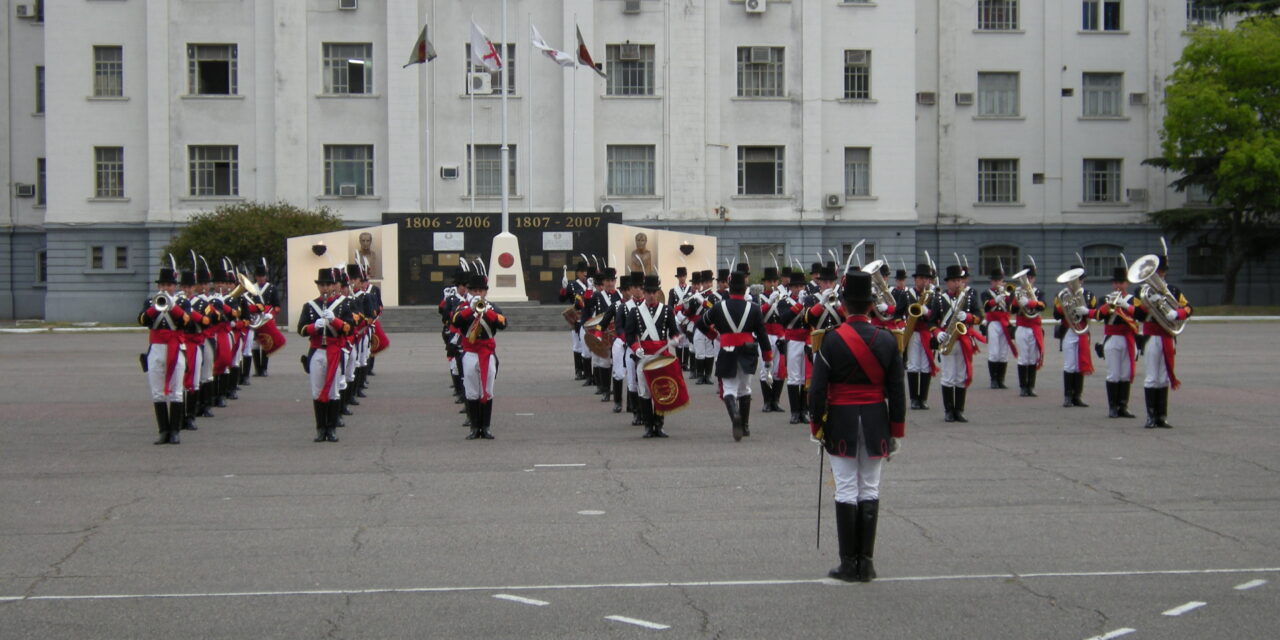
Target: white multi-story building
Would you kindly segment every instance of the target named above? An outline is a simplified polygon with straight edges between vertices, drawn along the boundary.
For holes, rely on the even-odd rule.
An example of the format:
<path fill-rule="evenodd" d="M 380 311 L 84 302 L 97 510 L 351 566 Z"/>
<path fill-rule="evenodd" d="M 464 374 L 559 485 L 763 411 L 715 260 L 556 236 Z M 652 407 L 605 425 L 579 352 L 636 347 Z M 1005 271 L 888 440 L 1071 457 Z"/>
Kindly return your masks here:
<path fill-rule="evenodd" d="M 0 176 L 9 186 L 0 245 L 0 317 L 129 318 L 132 302 L 150 289 L 162 248 L 192 214 L 234 201 L 280 201 L 335 208 L 353 226 L 377 224 L 384 212 L 498 210 L 500 198 L 501 91 L 507 91 L 511 210 L 549 213 L 614 207 L 627 222 L 717 235 L 724 255 L 749 254 L 755 264 L 770 264 L 769 254 L 809 264 L 816 253 L 866 240 L 864 254 L 911 265 L 925 248 L 937 258 L 961 251 L 985 269 L 999 257 L 1007 268 L 1033 254 L 1046 272 L 1064 269 L 1078 250 L 1095 271 L 1109 266 L 1121 249 L 1132 256 L 1151 251 L 1158 236 L 1142 223 L 1144 212 L 1181 204 L 1183 197 L 1164 188 L 1168 178 L 1140 163 L 1158 152 L 1162 83 L 1185 41 L 1189 9 L 1181 3 L 1150 0 L 1079 0 L 1062 3 L 1009 0 L 886 2 L 837 0 L 508 0 L 505 43 L 508 78 L 476 72 L 467 57 L 472 19 L 499 45 L 504 41 L 500 0 L 148 0 L 2 1 L 0 86 L 7 107 L 0 116 Z M 552 45 L 573 52 L 578 28 L 607 79 L 584 69 L 563 69 L 530 48 L 531 23 Z M 424 23 L 439 57 L 430 63 L 402 68 Z"/>

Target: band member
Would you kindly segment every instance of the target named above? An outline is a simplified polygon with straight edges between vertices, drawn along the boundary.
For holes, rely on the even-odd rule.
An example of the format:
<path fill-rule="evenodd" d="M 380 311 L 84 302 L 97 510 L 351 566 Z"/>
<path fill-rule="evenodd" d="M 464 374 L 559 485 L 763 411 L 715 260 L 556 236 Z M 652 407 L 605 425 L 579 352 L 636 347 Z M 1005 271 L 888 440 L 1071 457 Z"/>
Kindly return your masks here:
<path fill-rule="evenodd" d="M 666 302 L 669 309 L 676 309 L 693 291 L 693 285 L 688 282 L 688 271 L 685 265 L 677 268 L 676 274 L 677 284 L 669 289 Z M 682 331 L 677 338 L 677 344 L 675 348 L 683 370 L 690 371 L 691 367 L 690 341 Z"/>
<path fill-rule="evenodd" d="M 785 292 L 778 287 L 779 277 L 777 267 L 765 267 L 762 279 L 763 288 L 759 301 L 764 324 L 772 350 L 776 353 L 781 354 L 785 344 L 783 327 L 779 313 L 780 309 L 779 303 L 785 296 Z M 778 403 L 781 391 L 786 384 L 782 369 L 784 358 L 780 356 L 767 363 L 762 360 L 758 364 L 761 389 L 761 412 L 783 412 Z"/>
<path fill-rule="evenodd" d="M 750 435 L 749 422 L 751 399 L 751 377 L 755 374 L 758 360 L 762 357 L 766 363 L 772 360 L 773 354 L 764 326 L 760 309 L 746 300 L 746 277 L 740 273 L 734 273 L 729 283 L 728 298 L 719 301 L 699 318 L 697 326 L 705 332 L 718 335 L 719 350 L 715 365 L 715 373 L 720 383 L 720 395 L 727 409 L 731 422 L 734 440 L 738 441 Z"/>
<path fill-rule="evenodd" d="M 1030 286 L 1030 292 L 1020 286 L 1016 293 L 1016 305 L 1010 310 L 1016 317 L 1015 339 L 1020 389 L 1020 397 L 1038 397 L 1034 391 L 1037 373 L 1043 364 L 1044 338 L 1041 314 L 1045 307 L 1044 292 L 1035 286 L 1036 270 L 1033 265 L 1023 265 L 1027 273 L 1026 278 Z"/>
<path fill-rule="evenodd" d="M 906 292 L 908 290 L 907 283 L 907 271 L 904 269 L 898 269 L 895 273 L 895 284 L 894 291 Z"/>
<path fill-rule="evenodd" d="M 909 316 L 914 308 L 920 314 L 915 320 L 907 339 L 906 356 L 906 371 L 910 408 L 914 410 L 928 410 L 927 401 L 931 379 L 940 372 L 934 362 L 931 340 L 937 321 L 933 316 L 931 305 L 924 303 L 934 298 L 933 281 L 935 274 L 929 264 L 919 263 L 913 274 L 915 285 L 903 298 L 900 315 L 906 324 L 913 324 Z"/>
<path fill-rule="evenodd" d="M 181 289 L 176 294 L 189 309 L 192 321 L 185 324 L 182 332 L 185 361 L 183 380 L 184 393 L 182 430 L 198 430 L 194 420 L 197 416 L 200 395 L 202 347 L 205 340 L 204 331 L 211 320 L 202 313 L 203 305 L 197 302 L 197 279 L 195 271 L 182 271 L 180 278 Z"/>
<path fill-rule="evenodd" d="M 941 386 L 946 422 L 969 422 L 963 414 L 966 403 L 967 389 L 972 381 L 972 363 L 974 352 L 973 337 L 967 334 L 982 321 L 979 308 L 971 289 L 965 286 L 962 268 L 958 265 L 949 265 L 945 275 L 945 290 L 934 296 L 930 306 L 930 316 L 937 319 L 938 324 L 934 329 L 934 346 L 938 349 L 941 362 Z M 958 335 L 957 324 L 965 327 L 966 335 Z M 948 349 L 946 342 L 950 339 L 955 340 L 947 354 L 941 352 Z"/>
<path fill-rule="evenodd" d="M 1134 316 L 1137 321 L 1142 322 L 1142 332 L 1148 339 L 1143 348 L 1143 358 L 1145 371 L 1144 388 L 1148 419 L 1144 427 L 1149 428 L 1172 428 L 1167 421 L 1169 392 L 1182 386 L 1175 373 L 1176 338 L 1153 314 L 1161 312 L 1149 306 L 1150 298 L 1144 301 L 1140 299 L 1135 306 Z M 1192 315 L 1193 309 L 1178 287 L 1166 283 L 1170 297 L 1167 301 L 1170 306 L 1163 316 L 1164 321 L 1171 324 L 1183 322 Z M 1156 273 L 1163 281 L 1166 277 L 1168 268 L 1168 255 L 1160 255 Z"/>
<path fill-rule="evenodd" d="M 818 281 L 822 270 L 823 265 L 819 262 L 813 262 L 810 268 L 810 276 L 805 288 L 807 296 L 817 296 L 823 289 Z"/>
<path fill-rule="evenodd" d="M 582 387 L 596 387 L 597 394 L 601 388 L 594 362 L 595 356 L 587 345 L 586 340 L 587 333 L 592 330 L 587 328 L 586 324 L 593 316 L 593 310 L 597 303 L 595 298 L 603 294 L 604 284 L 602 273 L 590 268 L 588 274 L 589 287 L 582 295 L 575 299 L 575 309 L 578 310 L 582 327 L 579 331 L 583 344 L 586 375 Z"/>
<path fill-rule="evenodd" d="M 269 314 L 274 318 L 278 317 L 281 309 L 281 303 L 278 288 L 268 281 L 267 269 L 265 263 L 254 267 L 255 282 L 260 294 L 260 299 L 265 309 L 265 313 Z M 269 355 L 256 340 L 253 347 L 252 359 L 255 370 L 254 377 L 266 377 L 269 363 Z"/>
<path fill-rule="evenodd" d="M 631 309 L 642 300 L 640 285 L 644 276 L 640 271 L 619 277 L 618 289 L 620 296 L 604 313 L 600 326 L 613 329 L 613 337 L 609 345 L 611 351 L 610 368 L 610 392 L 602 397 L 601 402 L 607 402 L 612 398 L 614 402 L 613 413 L 619 413 L 623 410 L 622 391 L 628 377 L 627 356 L 627 348 L 625 336 L 625 326 Z"/>
<path fill-rule="evenodd" d="M 481 275 L 473 275 L 468 286 L 474 297 L 470 304 L 460 309 L 453 319 L 453 324 L 463 332 L 462 340 L 464 383 L 468 409 L 471 413 L 471 432 L 465 439 L 495 439 L 490 431 L 493 405 L 494 386 L 498 365 L 495 336 L 498 331 L 507 328 L 506 318 L 498 307 L 486 299 L 488 289 L 487 278 Z"/>
<path fill-rule="evenodd" d="M 640 368 L 650 359 L 660 356 L 662 352 L 673 352 L 680 332 L 676 324 L 675 316 L 669 305 L 663 304 L 660 280 L 657 275 L 642 276 L 641 284 L 644 297 L 641 303 L 631 307 L 628 313 L 625 338 L 634 368 Z M 667 438 L 664 430 L 665 417 L 656 413 L 647 380 L 640 374 L 637 383 L 637 411 L 646 430 L 643 438 Z"/>
<path fill-rule="evenodd" d="M 804 321 L 811 333 L 832 329 L 843 323 L 845 316 L 845 312 L 836 289 L 837 277 L 833 266 L 828 265 L 821 268 L 817 282 L 820 288 L 819 293 L 809 297 L 806 303 L 805 317 Z"/>
<path fill-rule="evenodd" d="M 1004 272 L 998 268 L 991 272 L 990 288 L 984 291 L 981 296 L 982 308 L 985 315 L 985 323 L 988 348 L 987 358 L 991 389 L 1007 389 L 1004 381 L 1010 354 L 1017 358 L 1017 351 L 1010 326 L 1010 311 L 1013 301 L 1010 289 L 1004 285 Z"/>
<path fill-rule="evenodd" d="M 310 340 L 310 349 L 303 359 L 304 370 L 308 372 L 317 434 L 314 442 L 338 442 L 336 431 L 341 412 L 339 389 L 340 364 L 343 358 L 344 337 L 352 333 L 354 321 L 348 300 L 338 295 L 337 269 L 320 269 L 315 283 L 320 295 L 303 306 L 298 319 L 297 332 Z"/>
<path fill-rule="evenodd" d="M 188 301 L 176 295 L 178 283 L 174 268 L 164 266 L 157 277 L 158 292 L 148 299 L 138 317 L 139 325 L 149 328 L 149 347 L 143 358 L 144 370 L 147 374 L 159 435 L 154 444 L 180 444 L 179 431 L 184 423 L 183 396 L 183 381 L 186 370 L 183 332 L 189 323 L 201 323 L 202 317 L 192 315 Z"/>
<path fill-rule="evenodd" d="M 559 295 L 559 303 L 573 303 L 583 297 L 589 289 L 588 276 L 588 263 L 580 260 L 575 266 L 575 275 L 573 280 L 562 279 L 562 286 Z M 588 378 L 590 369 L 589 360 L 590 353 L 582 342 L 581 328 L 582 322 L 586 319 L 580 315 L 571 330 L 570 337 L 570 344 L 573 355 L 575 372 L 575 380 L 583 380 Z"/>
<path fill-rule="evenodd" d="M 1135 418 L 1127 408 L 1130 395 L 1130 388 L 1135 369 L 1136 353 L 1136 330 L 1138 326 L 1133 318 L 1135 299 L 1128 291 L 1127 271 L 1122 267 L 1116 267 L 1113 272 L 1112 289 L 1098 310 L 1097 316 L 1104 324 L 1103 352 L 1107 370 L 1106 385 L 1110 418 Z"/>
<path fill-rule="evenodd" d="M 803 272 L 793 272 L 787 284 L 788 293 L 778 303 L 778 316 L 783 328 L 783 346 L 778 353 L 785 355 L 786 382 L 791 413 L 790 424 L 802 424 L 808 422 L 807 401 L 802 391 L 807 382 L 811 363 L 805 355 L 809 345 L 809 330 L 804 322 L 807 301 L 808 297 L 805 278 Z"/>
<path fill-rule="evenodd" d="M 467 304 L 468 294 L 466 286 L 470 275 L 460 268 L 454 271 L 452 282 L 453 286 L 445 289 L 438 307 L 442 325 L 441 336 L 444 345 L 456 403 L 461 404 L 465 402 L 465 394 L 463 386 L 461 368 L 461 333 L 451 322 L 454 315 L 462 305 Z M 576 365 L 580 355 L 574 350 Z"/>
<path fill-rule="evenodd" d="M 216 390 L 215 386 L 214 365 L 216 350 L 216 335 L 221 321 L 221 316 L 211 294 L 212 271 L 203 266 L 196 271 L 197 283 L 195 289 L 196 297 L 192 299 L 192 304 L 208 321 L 201 330 L 199 385 L 200 389 L 198 397 L 197 417 L 215 417 L 210 408 L 215 407 Z"/>
<path fill-rule="evenodd" d="M 583 317 L 590 319 L 604 314 L 608 309 L 622 300 L 622 294 L 617 289 L 617 274 L 615 269 L 611 267 L 605 267 L 600 274 L 598 282 L 602 285 L 600 291 L 590 299 Z M 592 353 L 591 362 L 597 395 L 605 396 L 601 401 L 607 401 L 611 392 L 610 385 L 612 363 L 610 355 L 600 355 Z M 609 327 L 601 323 L 592 330 L 596 337 L 603 339 L 603 334 Z"/>
<path fill-rule="evenodd" d="M 1064 396 L 1063 407 L 1089 407 L 1082 399 L 1084 377 L 1093 373 L 1092 355 L 1090 346 L 1089 321 L 1095 314 L 1098 304 L 1095 295 L 1084 287 L 1085 276 L 1082 265 L 1072 265 L 1069 269 L 1080 269 L 1079 284 L 1081 288 L 1077 298 L 1067 286 L 1055 298 L 1054 317 L 1059 320 L 1058 331 L 1063 353 L 1064 381 Z M 1074 321 L 1068 319 L 1068 310 L 1078 320 Z"/>
<path fill-rule="evenodd" d="M 696 301 L 698 306 L 691 305 L 685 305 L 685 313 L 689 316 L 694 328 L 693 340 L 695 360 L 695 367 L 694 376 L 698 385 L 707 385 L 712 384 L 710 378 L 717 351 L 714 337 L 707 335 L 700 327 L 697 322 L 701 315 L 720 300 L 720 296 L 714 291 L 715 283 L 715 273 L 709 269 L 701 271 L 702 289 Z"/>
<path fill-rule="evenodd" d="M 814 364 L 810 394 L 811 432 L 830 455 L 830 463 L 835 482 L 835 506 L 840 565 L 828 572 L 829 577 L 845 581 L 868 582 L 876 577 L 873 562 L 883 461 L 898 448 L 898 439 L 905 437 L 906 400 L 902 355 L 891 332 L 870 325 L 866 312 L 873 301 L 870 275 L 853 271 L 846 277 L 843 295 L 845 308 L 850 314 L 845 323 L 824 335 Z"/>

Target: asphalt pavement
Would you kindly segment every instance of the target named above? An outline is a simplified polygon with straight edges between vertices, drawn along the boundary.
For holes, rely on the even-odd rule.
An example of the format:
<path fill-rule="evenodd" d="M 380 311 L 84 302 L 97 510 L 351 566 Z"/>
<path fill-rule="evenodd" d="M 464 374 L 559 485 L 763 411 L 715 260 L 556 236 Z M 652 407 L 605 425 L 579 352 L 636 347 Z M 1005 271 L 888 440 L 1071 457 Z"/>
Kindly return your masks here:
<path fill-rule="evenodd" d="M 991 389 L 979 355 L 964 424 L 943 423 L 938 386 L 933 384 L 930 412 L 910 411 L 904 448 L 885 468 L 876 562 L 879 581 L 849 585 L 824 579 L 837 562 L 829 470 L 818 499 L 818 454 L 805 428 L 753 406 L 751 437 L 736 445 L 712 386 L 690 386 L 695 402 L 667 420 L 668 440 L 649 440 L 572 378 L 567 332 L 502 334 L 492 441 L 470 441 L 449 390 L 437 334 L 396 334 L 376 367 L 370 391 L 333 444 L 313 444 L 312 413 L 299 358 L 306 346 L 294 335 L 269 371 L 175 446 L 152 446 L 155 429 L 144 376 L 136 363 L 146 339 L 136 333 L 0 335 L 0 456 L 0 638 L 637 638 L 648 637 L 1137 638 L 1274 637 L 1280 614 L 1280 441 L 1275 434 L 1275 323 L 1191 324 L 1179 343 L 1178 365 L 1184 387 L 1170 397 L 1170 430 L 1144 430 L 1141 421 L 1107 419 L 1102 370 L 1086 381 L 1087 408 L 1061 408 L 1061 357 L 1052 341 L 1035 400 Z M 821 549 L 814 546 L 818 502 L 822 502 Z M 1132 409 L 1142 414 L 1142 389 L 1135 388 Z"/>

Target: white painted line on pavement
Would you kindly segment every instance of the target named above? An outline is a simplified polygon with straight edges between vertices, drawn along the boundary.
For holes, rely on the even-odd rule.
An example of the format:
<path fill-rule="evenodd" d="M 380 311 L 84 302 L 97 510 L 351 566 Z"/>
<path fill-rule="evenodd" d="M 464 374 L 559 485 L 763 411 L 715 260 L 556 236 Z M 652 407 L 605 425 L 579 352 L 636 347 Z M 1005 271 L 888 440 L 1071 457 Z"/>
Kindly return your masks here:
<path fill-rule="evenodd" d="M 1255 579 L 1235 586 L 1234 589 L 1240 591 L 1252 589 L 1266 584 L 1269 581 L 1262 579 Z"/>
<path fill-rule="evenodd" d="M 662 630 L 669 629 L 670 626 L 638 619 L 615 615 L 605 616 L 605 619 L 639 626 L 656 630 Z"/>
<path fill-rule="evenodd" d="M 536 606 L 546 606 L 550 604 L 549 602 L 508 594 L 496 594 L 491 597 L 498 599 L 506 600 L 514 602 Z"/>
<path fill-rule="evenodd" d="M 536 414 L 532 413 L 516 413 L 513 415 L 518 416 L 533 416 Z"/>
<path fill-rule="evenodd" d="M 588 515 L 592 516 L 597 515 L 603 515 L 607 512 L 600 510 L 582 510 L 577 512 L 579 516 L 580 515 Z"/>
<path fill-rule="evenodd" d="M 124 599 L 264 597 L 297 596 L 371 595 L 378 594 L 538 591 L 615 589 L 782 586 L 831 584 L 826 577 L 807 579 L 778 579 L 660 582 L 483 586 L 395 587 L 356 589 L 297 590 L 187 593 L 154 593 L 63 595 L 0 596 L 0 602 L 21 601 L 119 600 Z M 1139 576 L 1280 573 L 1280 567 L 1249 568 L 1084 572 L 1001 573 L 981 574 L 886 577 L 877 578 L 875 582 L 916 582 L 933 581 L 1100 577 L 1126 577 Z"/>
<path fill-rule="evenodd" d="M 1161 615 L 1168 616 L 1178 616 L 1206 605 L 1206 602 L 1198 601 L 1191 601 L 1177 607 L 1164 611 Z"/>
<path fill-rule="evenodd" d="M 1089 638 L 1088 640 L 1110 640 L 1127 635 L 1136 631 L 1136 629 L 1130 628 L 1121 628 L 1109 632 L 1105 634 Z"/>
<path fill-rule="evenodd" d="M 587 463 L 550 463 L 546 464 L 538 464 L 532 465 L 536 468 L 555 468 L 578 467 L 585 467 Z"/>

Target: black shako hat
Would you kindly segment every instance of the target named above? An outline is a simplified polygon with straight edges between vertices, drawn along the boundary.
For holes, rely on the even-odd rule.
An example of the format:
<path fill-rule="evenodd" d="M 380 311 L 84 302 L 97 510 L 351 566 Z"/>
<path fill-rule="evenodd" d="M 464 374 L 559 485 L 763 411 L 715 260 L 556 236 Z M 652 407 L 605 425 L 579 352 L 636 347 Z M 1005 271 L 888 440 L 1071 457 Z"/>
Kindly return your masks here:
<path fill-rule="evenodd" d="M 887 264 L 888 263 L 882 263 L 880 267 L 879 272 L 882 277 L 886 278 L 890 275 L 891 271 Z"/>
<path fill-rule="evenodd" d="M 747 278 L 746 274 L 739 272 L 734 272 L 729 279 L 729 285 L 730 289 L 745 289 Z"/>
<path fill-rule="evenodd" d="M 1032 265 L 1024 265 L 1023 267 L 1027 272 L 1027 277 L 1036 277 L 1036 268 Z"/>
<path fill-rule="evenodd" d="M 661 283 L 658 275 L 654 274 L 655 275 L 647 275 L 643 277 L 643 290 L 646 292 L 655 292 L 661 290 Z"/>
<path fill-rule="evenodd" d="M 702 283 L 708 283 L 714 281 L 714 274 L 712 270 L 708 269 L 701 271 L 702 279 Z"/>
<path fill-rule="evenodd" d="M 363 270 L 359 265 L 352 264 L 347 266 L 347 274 L 352 280 L 359 279 L 363 279 L 364 275 Z"/>
<path fill-rule="evenodd" d="M 811 275 L 816 274 L 820 272 L 822 268 L 822 264 L 818 262 L 811 263 L 811 266 L 809 272 Z"/>
<path fill-rule="evenodd" d="M 611 267 L 606 267 L 600 272 L 599 277 L 600 280 L 609 280 L 616 279 L 617 275 L 616 269 Z"/>
<path fill-rule="evenodd" d="M 182 271 L 180 277 L 180 285 L 185 287 L 188 286 L 193 286 L 197 284 L 196 274 L 192 271 Z"/>
<path fill-rule="evenodd" d="M 686 266 L 678 267 L 676 272 L 675 277 L 679 278 L 682 277 L 687 277 L 688 273 Z"/>
<path fill-rule="evenodd" d="M 336 282 L 334 278 L 334 272 L 332 268 L 323 268 L 318 271 L 317 279 L 315 281 L 316 284 L 335 284 Z"/>
<path fill-rule="evenodd" d="M 634 282 L 631 275 L 625 275 L 620 277 L 618 283 L 617 288 L 625 290 L 638 283 Z"/>
<path fill-rule="evenodd" d="M 468 289 L 473 290 L 485 291 L 489 289 L 487 277 L 479 274 L 473 274 L 468 283 Z"/>
<path fill-rule="evenodd" d="M 949 281 L 955 279 L 961 279 L 965 277 L 961 266 L 957 265 L 949 265 L 946 269 L 944 281 Z"/>
<path fill-rule="evenodd" d="M 797 286 L 806 286 L 807 282 L 803 273 L 794 270 L 789 276 L 788 287 Z"/>
<path fill-rule="evenodd" d="M 173 268 L 169 267 L 162 267 L 159 272 L 159 275 L 156 281 L 156 284 L 177 284 L 176 274 Z"/>
<path fill-rule="evenodd" d="M 835 266 L 829 265 L 821 268 L 817 279 L 825 281 L 833 281 L 837 279 L 834 267 Z"/>
<path fill-rule="evenodd" d="M 771 280 L 778 280 L 779 276 L 778 271 L 776 267 L 766 267 L 763 274 L 762 279 L 766 281 Z"/>
<path fill-rule="evenodd" d="M 864 272 L 860 271 L 851 271 L 846 275 L 843 292 L 843 299 L 847 302 L 853 304 L 865 304 L 871 302 L 873 298 L 871 291 L 872 287 L 870 274 Z"/>
<path fill-rule="evenodd" d="M 578 261 L 575 266 L 575 272 L 585 272 L 590 270 L 588 265 L 586 261 Z"/>
<path fill-rule="evenodd" d="M 466 286 L 469 278 L 469 273 L 459 268 L 454 270 L 452 277 L 452 281 L 455 286 L 461 285 L 462 286 Z"/>
<path fill-rule="evenodd" d="M 691 284 L 700 284 L 703 282 L 702 275 L 701 271 L 696 271 L 691 274 L 690 280 Z"/>
<path fill-rule="evenodd" d="M 1112 282 L 1128 282 L 1127 270 L 1123 267 L 1115 267 L 1113 271 Z"/>
<path fill-rule="evenodd" d="M 927 263 L 918 263 L 912 276 L 913 277 L 918 277 L 931 278 L 935 277 L 933 270 Z"/>
<path fill-rule="evenodd" d="M 1002 269 L 997 268 L 993 270 L 990 274 L 990 280 L 994 281 L 999 280 L 1004 280 L 1005 275 Z"/>
<path fill-rule="evenodd" d="M 793 271 L 790 266 L 783 266 L 781 273 L 782 278 L 787 279 Z"/>
<path fill-rule="evenodd" d="M 735 268 L 735 271 L 739 273 L 750 274 L 750 265 L 744 262 L 742 263 L 738 263 Z"/>
<path fill-rule="evenodd" d="M 907 279 L 908 275 L 906 269 L 898 269 L 895 274 L 895 280 L 903 280 Z"/>
<path fill-rule="evenodd" d="M 628 275 L 630 281 L 632 286 L 641 286 L 644 280 L 646 274 L 641 271 L 631 271 Z"/>

